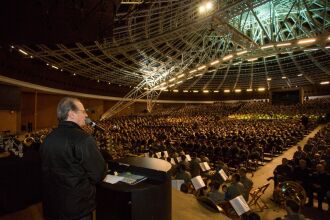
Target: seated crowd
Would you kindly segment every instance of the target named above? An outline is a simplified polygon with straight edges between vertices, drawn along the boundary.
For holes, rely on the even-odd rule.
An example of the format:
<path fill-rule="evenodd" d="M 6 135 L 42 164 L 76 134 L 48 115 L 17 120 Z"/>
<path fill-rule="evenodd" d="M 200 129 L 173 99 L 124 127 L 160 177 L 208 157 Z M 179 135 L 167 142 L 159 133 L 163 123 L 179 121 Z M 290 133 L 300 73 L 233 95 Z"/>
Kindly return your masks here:
<path fill-rule="evenodd" d="M 283 158 L 282 163 L 275 168 L 274 173 L 275 187 L 278 186 L 278 182 L 291 180 L 300 184 L 304 189 L 308 198 L 308 202 L 305 206 L 313 206 L 314 194 L 317 196 L 318 209 L 322 210 L 322 204 L 325 200 L 328 204 L 328 210 L 330 210 L 330 146 L 330 124 L 328 124 L 320 130 L 313 138 L 310 138 L 303 148 L 299 145 L 291 161 L 286 158 Z"/>
<path fill-rule="evenodd" d="M 168 160 L 172 165 L 172 178 L 185 181 L 181 186 L 181 191 L 194 194 L 198 197 L 205 196 L 216 204 L 228 201 L 241 194 L 249 202 L 249 193 L 254 183 L 245 174 L 250 171 L 251 164 L 258 164 L 263 161 L 265 152 L 271 155 L 277 154 L 299 142 L 309 130 L 314 129 L 317 125 L 315 118 L 325 115 L 330 103 L 328 100 L 310 100 L 305 105 L 287 106 L 273 106 L 267 102 L 240 103 L 230 104 L 217 103 L 213 105 L 188 105 L 181 108 L 173 108 L 148 114 L 129 116 L 115 117 L 99 122 L 102 126 L 106 128 L 106 132 L 99 132 L 86 125 L 86 131 L 92 133 L 96 139 L 98 145 L 106 160 L 115 159 L 133 155 L 155 157 Z M 303 148 L 299 147 L 291 161 L 284 159 L 282 164 L 277 167 L 274 172 L 275 188 L 280 181 L 289 180 L 297 181 L 304 187 L 309 199 L 308 206 L 312 205 L 313 193 L 317 193 L 318 207 L 322 210 L 322 202 L 330 197 L 329 181 L 330 163 L 330 128 L 328 124 L 312 138 Z M 52 129 L 46 129 L 29 134 L 37 144 L 43 141 L 43 137 Z M 201 175 L 207 185 L 196 191 L 191 183 L 191 179 Z M 207 162 L 215 172 L 203 172 L 199 164 L 203 162 Z M 313 115 L 317 117 L 311 117 L 307 128 L 302 124 L 301 119 L 302 115 Z M 230 176 L 230 184 L 218 174 L 221 169 Z M 187 155 L 191 155 L 191 160 L 187 159 Z"/>

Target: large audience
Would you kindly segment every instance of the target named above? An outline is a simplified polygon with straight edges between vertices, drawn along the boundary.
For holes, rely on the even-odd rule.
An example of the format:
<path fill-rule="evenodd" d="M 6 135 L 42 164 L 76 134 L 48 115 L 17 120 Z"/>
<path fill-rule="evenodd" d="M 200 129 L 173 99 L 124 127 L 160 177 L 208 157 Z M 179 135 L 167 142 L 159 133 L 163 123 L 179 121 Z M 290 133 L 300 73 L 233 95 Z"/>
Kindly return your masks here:
<path fill-rule="evenodd" d="M 219 103 L 204 105 L 187 105 L 183 107 L 175 107 L 162 110 L 156 109 L 151 113 L 145 113 L 137 115 L 115 117 L 99 122 L 107 131 L 101 132 L 87 126 L 86 131 L 94 135 L 99 147 L 105 158 L 109 160 L 130 156 L 146 156 L 166 159 L 164 152 L 168 154 L 168 161 L 172 163 L 172 179 L 182 179 L 181 191 L 209 198 L 215 203 L 228 201 L 240 194 L 248 201 L 253 182 L 246 177 L 246 173 L 252 168 L 263 162 L 265 154 L 273 156 L 280 154 L 284 150 L 295 145 L 321 122 L 329 121 L 330 99 L 316 99 L 307 101 L 303 104 L 288 106 L 275 106 L 267 102 L 225 103 Z M 283 180 L 294 180 L 303 186 L 309 199 L 307 206 L 311 206 L 313 201 L 313 193 L 317 193 L 318 208 L 322 210 L 322 202 L 330 197 L 329 181 L 330 163 L 330 125 L 328 124 L 316 134 L 314 138 L 309 139 L 306 145 L 297 149 L 292 160 L 284 159 L 282 164 L 277 167 L 274 172 L 275 187 Z M 191 183 L 191 179 L 197 176 L 203 176 L 207 187 L 195 191 Z M 41 143 L 44 136 L 52 129 L 45 129 L 27 135 L 35 142 Z M 218 175 L 218 171 L 222 169 L 231 175 L 231 184 L 226 184 L 223 178 Z M 200 162 L 207 162 L 215 172 L 203 172 L 200 167 Z M 187 155 L 191 156 L 191 160 L 187 160 Z"/>

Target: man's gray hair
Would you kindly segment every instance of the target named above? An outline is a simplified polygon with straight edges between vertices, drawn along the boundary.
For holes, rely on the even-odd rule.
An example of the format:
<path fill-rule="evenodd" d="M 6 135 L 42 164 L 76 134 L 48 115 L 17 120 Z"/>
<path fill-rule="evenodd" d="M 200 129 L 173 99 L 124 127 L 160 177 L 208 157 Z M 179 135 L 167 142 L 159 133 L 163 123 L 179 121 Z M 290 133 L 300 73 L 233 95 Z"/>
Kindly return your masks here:
<path fill-rule="evenodd" d="M 63 97 L 58 104 L 57 109 L 57 117 L 59 122 L 67 120 L 68 116 L 68 112 L 71 110 L 73 111 L 77 111 L 78 109 L 76 105 L 75 106 L 75 102 L 80 102 L 80 100 L 76 98 L 68 97 Z"/>

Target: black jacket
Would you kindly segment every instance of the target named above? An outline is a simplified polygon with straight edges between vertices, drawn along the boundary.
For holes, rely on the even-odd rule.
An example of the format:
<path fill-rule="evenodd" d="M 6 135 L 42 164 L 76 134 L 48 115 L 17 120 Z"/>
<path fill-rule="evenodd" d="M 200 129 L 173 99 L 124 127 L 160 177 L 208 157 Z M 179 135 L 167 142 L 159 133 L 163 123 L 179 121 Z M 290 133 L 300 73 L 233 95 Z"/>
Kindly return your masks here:
<path fill-rule="evenodd" d="M 43 189 L 43 209 L 45 218 L 52 220 L 68 220 L 80 218 L 90 213 L 95 207 L 95 184 L 99 182 L 104 178 L 106 171 L 106 166 L 103 158 L 97 148 L 94 138 L 81 129 L 77 124 L 67 121 L 59 123 L 58 128 L 54 129 L 46 138 L 40 149 L 42 161 Z"/>

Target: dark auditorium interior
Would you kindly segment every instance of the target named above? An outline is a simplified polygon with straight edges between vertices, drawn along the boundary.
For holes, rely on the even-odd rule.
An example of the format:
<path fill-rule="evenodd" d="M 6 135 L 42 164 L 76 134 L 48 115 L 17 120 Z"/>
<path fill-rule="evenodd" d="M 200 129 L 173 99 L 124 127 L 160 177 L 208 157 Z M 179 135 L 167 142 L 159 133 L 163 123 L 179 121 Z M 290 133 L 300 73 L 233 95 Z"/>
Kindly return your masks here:
<path fill-rule="evenodd" d="M 92 124 L 83 126 L 83 130 L 93 137 L 109 169 L 107 177 L 96 186 L 96 207 L 93 213 L 93 219 L 143 220 L 258 219 L 272 220 L 289 219 L 330 219 L 330 2 L 326 0 L 35 0 L 29 1 L 3 0 L 0 4 L 0 199 L 0 220 L 44 220 L 43 214 L 40 147 L 49 133 L 57 127 L 56 108 L 62 97 L 75 97 L 82 101 Z M 108 177 L 119 174 L 142 176 L 133 182 L 109 183 Z"/>

